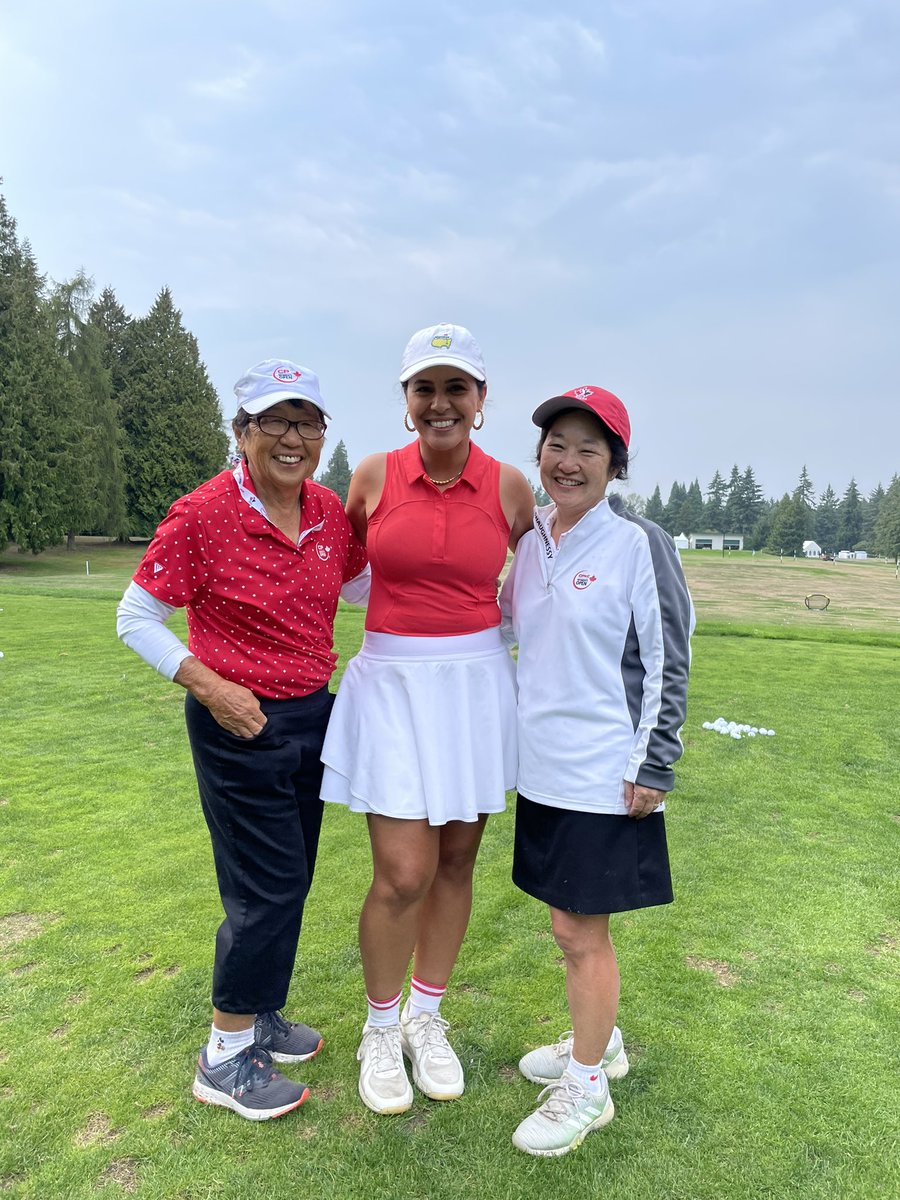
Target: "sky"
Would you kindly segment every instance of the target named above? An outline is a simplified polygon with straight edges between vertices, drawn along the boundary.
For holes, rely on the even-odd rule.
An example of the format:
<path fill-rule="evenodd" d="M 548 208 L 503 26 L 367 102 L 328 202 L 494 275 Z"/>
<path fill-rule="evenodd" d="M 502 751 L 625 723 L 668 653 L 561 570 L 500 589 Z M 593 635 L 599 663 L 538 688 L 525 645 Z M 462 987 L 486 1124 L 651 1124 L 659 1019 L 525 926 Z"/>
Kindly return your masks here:
<path fill-rule="evenodd" d="M 537 480 L 531 411 L 542 399 L 588 383 L 619 394 L 633 419 L 631 491 L 650 493 L 751 465 L 767 496 L 793 490 L 804 463 L 818 494 L 829 482 L 841 494 L 853 476 L 864 494 L 900 470 L 900 12 L 895 0 L 650 0 L 419 4 L 349 0 L 157 0 L 146 2 L 0 0 L 0 187 L 43 272 L 60 281 L 82 268 L 138 316 L 167 285 L 198 343 L 228 419 L 234 414 L 233 383 L 250 364 L 280 355 L 316 371 L 333 420 L 328 444 L 344 439 L 351 460 L 405 443 L 399 362 L 406 339 L 418 328 L 446 320 L 470 327 L 484 350 L 490 395 L 480 445 Z"/>

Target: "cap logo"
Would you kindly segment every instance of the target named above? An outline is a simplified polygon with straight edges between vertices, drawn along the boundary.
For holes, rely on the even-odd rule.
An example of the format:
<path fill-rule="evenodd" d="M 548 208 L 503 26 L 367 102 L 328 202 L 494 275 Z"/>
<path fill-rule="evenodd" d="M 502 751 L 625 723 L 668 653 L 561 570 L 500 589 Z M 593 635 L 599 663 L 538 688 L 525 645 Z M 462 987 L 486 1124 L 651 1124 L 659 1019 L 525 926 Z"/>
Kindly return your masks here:
<path fill-rule="evenodd" d="M 302 372 L 298 370 L 294 370 L 285 366 L 279 366 L 273 373 L 273 377 L 281 383 L 292 383 L 301 378 Z"/>
<path fill-rule="evenodd" d="M 574 575 L 572 582 L 573 586 L 576 590 L 584 590 L 589 587 L 592 583 L 596 581 L 596 576 L 584 571 L 580 571 Z"/>
<path fill-rule="evenodd" d="M 437 335 L 432 338 L 431 343 L 432 347 L 450 349 L 452 342 L 452 338 L 448 336 L 441 336 Z"/>
<path fill-rule="evenodd" d="M 581 387 L 574 390 L 573 395 L 576 398 L 583 400 L 587 399 L 594 394 L 593 393 L 592 389 L 587 387 Z"/>

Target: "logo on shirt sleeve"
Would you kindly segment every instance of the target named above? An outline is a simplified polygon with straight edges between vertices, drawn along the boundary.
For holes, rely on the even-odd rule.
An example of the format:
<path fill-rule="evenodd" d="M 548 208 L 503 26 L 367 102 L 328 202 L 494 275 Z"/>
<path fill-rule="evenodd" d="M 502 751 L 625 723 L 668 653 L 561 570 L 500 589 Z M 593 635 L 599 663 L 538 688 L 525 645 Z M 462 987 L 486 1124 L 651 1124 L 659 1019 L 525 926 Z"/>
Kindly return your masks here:
<path fill-rule="evenodd" d="M 155 577 L 166 568 L 164 566 L 161 562 L 154 562 L 153 567 L 153 576 Z"/>
<path fill-rule="evenodd" d="M 315 549 L 318 556 L 322 561 L 327 561 L 330 557 L 332 546 L 320 542 L 315 544 Z"/>
<path fill-rule="evenodd" d="M 596 581 L 596 576 L 585 571 L 580 571 L 575 574 L 572 581 L 573 587 L 578 590 L 583 590 L 591 586 L 592 583 Z"/>

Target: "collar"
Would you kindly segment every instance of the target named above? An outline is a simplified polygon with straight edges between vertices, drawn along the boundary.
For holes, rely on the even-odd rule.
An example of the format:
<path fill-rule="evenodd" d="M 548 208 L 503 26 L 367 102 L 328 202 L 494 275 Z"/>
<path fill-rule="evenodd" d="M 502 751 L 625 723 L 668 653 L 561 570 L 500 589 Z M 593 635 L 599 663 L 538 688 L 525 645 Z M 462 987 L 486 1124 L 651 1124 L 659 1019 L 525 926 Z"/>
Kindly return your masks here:
<path fill-rule="evenodd" d="M 244 463 L 241 459 L 232 472 L 242 501 L 263 518 L 276 533 L 282 533 L 273 524 L 268 516 L 264 503 L 256 493 L 249 472 L 244 470 Z M 306 485 L 308 481 L 304 480 L 300 493 L 301 523 L 305 511 L 308 513 L 310 506 L 309 502 L 312 494 Z M 318 523 L 301 529 L 297 543 L 298 547 L 310 535 L 321 530 L 324 525 L 324 514 Z M 314 516 L 320 514 L 308 514 Z"/>
<path fill-rule="evenodd" d="M 471 440 L 468 457 L 460 478 L 451 486 L 456 487 L 463 484 L 476 491 L 481 483 L 487 468 L 488 456 Z M 424 469 L 418 439 L 398 451 L 406 480 L 410 484 L 421 479 L 429 488 L 434 487 Z"/>
<path fill-rule="evenodd" d="M 565 542 L 577 539 L 582 534 L 589 533 L 594 526 L 601 523 L 611 515 L 612 509 L 609 503 L 610 497 L 606 495 L 600 502 L 581 516 L 574 526 L 560 535 L 559 543 L 554 542 L 551 533 L 557 510 L 554 503 L 534 509 L 534 524 L 545 559 L 551 560 L 561 551 Z"/>

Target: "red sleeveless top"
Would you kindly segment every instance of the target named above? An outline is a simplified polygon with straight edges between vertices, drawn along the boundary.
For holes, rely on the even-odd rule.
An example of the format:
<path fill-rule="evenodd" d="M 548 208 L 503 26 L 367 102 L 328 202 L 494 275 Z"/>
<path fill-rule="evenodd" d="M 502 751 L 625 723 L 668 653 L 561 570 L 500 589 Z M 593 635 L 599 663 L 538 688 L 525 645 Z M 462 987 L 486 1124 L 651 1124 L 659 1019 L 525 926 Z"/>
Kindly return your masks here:
<path fill-rule="evenodd" d="M 496 582 L 505 563 L 510 530 L 501 506 L 499 488 L 500 464 L 473 443 L 461 478 L 442 493 L 426 477 L 417 441 L 387 454 L 384 487 L 379 503 L 368 521 L 367 547 L 372 569 L 372 584 L 365 625 L 366 630 L 406 636 L 452 636 L 478 632 L 500 624 Z"/>

